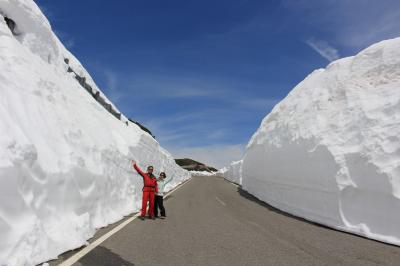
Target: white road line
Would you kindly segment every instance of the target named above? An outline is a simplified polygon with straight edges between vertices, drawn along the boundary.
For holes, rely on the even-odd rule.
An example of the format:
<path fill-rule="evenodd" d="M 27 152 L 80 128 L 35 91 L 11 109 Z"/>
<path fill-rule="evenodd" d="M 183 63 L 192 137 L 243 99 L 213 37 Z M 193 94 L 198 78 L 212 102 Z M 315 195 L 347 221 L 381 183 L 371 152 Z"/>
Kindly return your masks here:
<path fill-rule="evenodd" d="M 217 197 L 215 197 L 216 200 L 224 206 L 226 206 L 226 203 L 225 203 L 220 199 Z"/>
<path fill-rule="evenodd" d="M 65 261 L 59 264 L 59 266 L 71 266 L 92 250 L 114 234 L 121 230 L 123 228 L 138 217 L 140 216 L 140 212 L 122 223 L 95 241 L 91 243 L 80 251 Z M 180 188 L 191 180 L 191 178 L 179 185 L 165 195 L 166 198 L 168 196 Z"/>

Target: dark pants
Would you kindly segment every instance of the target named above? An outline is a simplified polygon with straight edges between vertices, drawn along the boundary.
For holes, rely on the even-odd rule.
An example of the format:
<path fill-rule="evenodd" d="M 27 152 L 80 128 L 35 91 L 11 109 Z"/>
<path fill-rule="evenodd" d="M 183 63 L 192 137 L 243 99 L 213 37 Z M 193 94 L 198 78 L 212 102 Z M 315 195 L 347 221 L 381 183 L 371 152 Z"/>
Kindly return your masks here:
<path fill-rule="evenodd" d="M 154 212 L 155 216 L 158 217 L 158 207 L 160 210 L 161 216 L 164 217 L 166 216 L 165 207 L 164 209 L 163 200 L 163 196 L 156 195 L 155 197 Z"/>

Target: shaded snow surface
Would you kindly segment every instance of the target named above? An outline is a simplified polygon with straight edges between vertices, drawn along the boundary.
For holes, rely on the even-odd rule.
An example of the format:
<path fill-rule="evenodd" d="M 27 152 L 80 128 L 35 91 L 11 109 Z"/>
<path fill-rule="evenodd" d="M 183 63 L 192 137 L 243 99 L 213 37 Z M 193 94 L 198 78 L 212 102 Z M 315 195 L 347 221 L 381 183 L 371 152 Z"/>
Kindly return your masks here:
<path fill-rule="evenodd" d="M 72 73 L 67 73 L 68 66 L 63 59 L 69 58 L 69 64 L 93 89 L 101 93 L 89 75 L 74 56 L 68 52 L 53 33 L 47 20 L 32 0 L 0 0 L 0 214 L 0 265 L 33 265 L 54 258 L 65 251 L 82 246 L 95 233 L 95 229 L 117 221 L 126 215 L 138 210 L 141 196 L 142 180 L 131 168 L 130 159 L 135 158 L 143 169 L 149 164 L 155 165 L 156 172 L 163 171 L 174 178 L 167 190 L 189 178 L 190 174 L 176 165 L 170 154 L 159 146 L 155 140 L 132 123 L 126 124 L 127 119 L 122 115 L 121 122 L 104 109 L 77 81 Z M 5 16 L 13 20 L 17 26 L 12 33 L 4 20 Z"/>
<path fill-rule="evenodd" d="M 400 37 L 375 44 L 355 56 L 338 60 L 332 63 L 325 69 L 316 70 L 293 89 L 285 99 L 280 102 L 264 120 L 248 144 L 242 167 L 242 185 L 244 189 L 266 202 L 289 213 L 338 229 L 351 232 L 375 239 L 399 245 L 400 239 Z"/>
<path fill-rule="evenodd" d="M 219 170 L 219 171 L 215 174 L 223 177 L 227 180 L 240 185 L 242 184 L 242 165 L 243 161 L 242 160 L 238 161 L 232 162 L 230 166 L 229 167 L 225 167 Z"/>

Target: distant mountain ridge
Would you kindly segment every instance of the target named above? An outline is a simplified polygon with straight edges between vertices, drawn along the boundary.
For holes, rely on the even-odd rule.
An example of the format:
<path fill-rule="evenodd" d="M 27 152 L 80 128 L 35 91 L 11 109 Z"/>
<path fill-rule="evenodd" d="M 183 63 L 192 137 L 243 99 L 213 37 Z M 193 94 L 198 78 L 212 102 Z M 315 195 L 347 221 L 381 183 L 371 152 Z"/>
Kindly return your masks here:
<path fill-rule="evenodd" d="M 175 159 L 176 164 L 177 164 L 186 170 L 191 171 L 202 171 L 213 172 L 217 172 L 217 169 L 213 167 L 205 165 L 205 164 L 199 162 L 192 159 L 186 158 L 182 158 L 184 159 Z"/>

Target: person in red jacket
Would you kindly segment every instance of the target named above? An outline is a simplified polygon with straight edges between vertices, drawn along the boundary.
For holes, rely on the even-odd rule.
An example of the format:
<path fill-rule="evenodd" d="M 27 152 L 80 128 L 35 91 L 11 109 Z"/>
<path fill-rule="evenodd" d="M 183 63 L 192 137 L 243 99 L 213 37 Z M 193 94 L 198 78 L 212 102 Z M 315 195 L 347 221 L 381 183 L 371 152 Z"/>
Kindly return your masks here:
<path fill-rule="evenodd" d="M 154 205 L 155 193 L 157 193 L 158 192 L 157 181 L 156 177 L 153 174 L 153 166 L 148 166 L 147 169 L 147 173 L 145 173 L 137 166 L 136 162 L 132 160 L 132 164 L 134 168 L 138 173 L 140 175 L 143 177 L 143 181 L 144 185 L 142 191 L 143 191 L 142 200 L 142 206 L 140 219 L 141 217 L 142 221 L 145 217 L 146 213 L 147 202 L 149 202 L 149 205 L 148 214 L 151 219 L 155 219 L 154 214 Z"/>

